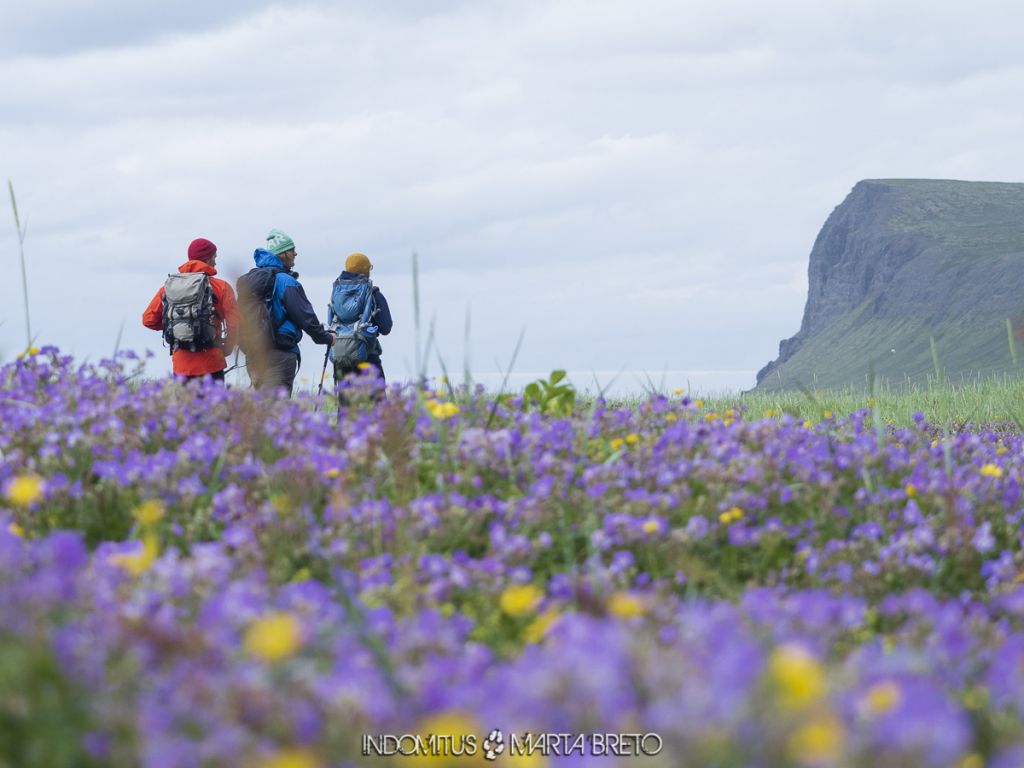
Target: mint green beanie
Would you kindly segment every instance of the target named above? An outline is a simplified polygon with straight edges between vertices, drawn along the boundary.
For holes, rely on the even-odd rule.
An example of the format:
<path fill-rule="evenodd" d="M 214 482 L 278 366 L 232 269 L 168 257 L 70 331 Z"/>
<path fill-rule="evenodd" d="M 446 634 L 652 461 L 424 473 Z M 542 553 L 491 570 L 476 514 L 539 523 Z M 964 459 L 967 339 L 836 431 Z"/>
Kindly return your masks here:
<path fill-rule="evenodd" d="M 275 228 L 270 231 L 267 237 L 267 249 L 276 255 L 278 255 L 282 253 L 295 248 L 294 241 L 285 233 L 281 230 Z"/>

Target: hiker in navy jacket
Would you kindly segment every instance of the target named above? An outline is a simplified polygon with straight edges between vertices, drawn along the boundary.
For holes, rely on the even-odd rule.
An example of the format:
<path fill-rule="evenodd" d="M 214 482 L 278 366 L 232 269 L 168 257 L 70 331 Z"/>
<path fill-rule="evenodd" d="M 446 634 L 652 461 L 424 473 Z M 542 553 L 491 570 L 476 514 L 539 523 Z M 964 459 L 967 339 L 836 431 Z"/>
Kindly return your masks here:
<path fill-rule="evenodd" d="M 297 255 L 293 240 L 280 229 L 272 229 L 268 235 L 266 248 L 255 249 L 254 260 L 257 268 L 278 268 L 271 300 L 271 318 L 276 332 L 265 361 L 258 365 L 255 371 L 250 364 L 249 372 L 255 387 L 284 387 L 291 395 L 296 374 L 301 363 L 299 344 L 304 330 L 318 344 L 332 345 L 335 335 L 322 326 L 292 268 Z"/>
<path fill-rule="evenodd" d="M 386 336 L 392 331 L 393 321 L 387 301 L 378 287 L 374 285 L 370 297 L 372 304 L 370 317 L 372 325 L 376 327 L 377 334 Z M 349 282 L 367 282 L 373 266 L 367 256 L 361 253 L 353 253 L 348 256 L 345 262 L 344 268 L 334 285 L 342 281 Z M 365 363 L 360 365 L 372 365 L 373 372 L 383 384 L 385 378 L 381 359 L 382 349 L 378 338 L 374 338 Z M 346 367 L 336 363 L 334 369 L 336 386 L 347 376 L 357 373 L 359 367 Z M 332 305 L 328 306 L 328 325 L 334 329 L 337 318 Z M 344 406 L 345 400 L 343 393 L 339 390 L 339 404 Z"/>

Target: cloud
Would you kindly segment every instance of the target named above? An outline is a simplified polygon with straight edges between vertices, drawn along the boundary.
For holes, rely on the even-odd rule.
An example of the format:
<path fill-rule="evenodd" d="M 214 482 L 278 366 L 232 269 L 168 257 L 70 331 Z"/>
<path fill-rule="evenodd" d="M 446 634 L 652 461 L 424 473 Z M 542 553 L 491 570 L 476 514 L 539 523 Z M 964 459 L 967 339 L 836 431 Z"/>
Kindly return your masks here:
<path fill-rule="evenodd" d="M 523 366 L 615 370 L 625 361 L 638 368 L 757 370 L 776 353 L 778 341 L 796 331 L 805 300 L 807 255 L 825 218 L 860 178 L 906 176 L 1022 180 L 1024 168 L 1019 138 L 1024 118 L 1024 71 L 1017 64 L 1020 8 L 1008 2 L 985 2 L 968 17 L 953 5 L 872 1 L 850 5 L 784 0 L 780 3 L 558 0 L 502 2 L 183 3 L 156 10 L 124 2 L 100 2 L 86 12 L 78 4 L 51 1 L 14 8 L 1 31 L 0 78 L 6 84 L 0 115 L 4 178 L 13 178 L 29 228 L 30 287 L 37 329 L 81 354 L 106 355 L 123 320 L 125 345 L 158 348 L 158 340 L 136 322 L 143 306 L 196 235 L 216 241 L 225 273 L 243 272 L 269 227 L 284 227 L 298 242 L 302 279 L 319 310 L 345 253 L 370 252 L 396 312 L 396 332 L 385 344 L 385 363 L 397 370 L 414 356 L 409 255 L 419 253 L 424 303 L 436 317 L 437 340 L 446 353 L 460 358 L 466 307 L 470 305 L 478 361 L 507 355 L 522 325 L 528 326 Z M 0 345 L 10 352 L 20 345 L 20 287 L 0 283 Z M 94 323 L 67 319 L 87 295 Z M 12 229 L 0 229 L 0 253 L 17 253 Z"/>
<path fill-rule="evenodd" d="M 251 11 L 253 4 L 244 0 L 219 0 L 215 4 L 196 0 L 178 0 L 172 3 L 141 3 L 130 0 L 105 0 L 101 2 L 82 3 L 77 0 L 36 0 L 31 3 L 16 3 L 4 8 L 4 23 L 0 28 L 0 46 L 6 55 L 59 56 L 98 49 L 142 44 L 227 24 Z"/>

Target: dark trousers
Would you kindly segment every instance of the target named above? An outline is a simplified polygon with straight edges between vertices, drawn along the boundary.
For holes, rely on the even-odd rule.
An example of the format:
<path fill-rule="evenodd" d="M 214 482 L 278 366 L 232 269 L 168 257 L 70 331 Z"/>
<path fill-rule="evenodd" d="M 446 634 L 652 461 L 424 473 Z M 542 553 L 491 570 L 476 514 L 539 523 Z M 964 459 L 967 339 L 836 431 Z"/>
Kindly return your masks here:
<path fill-rule="evenodd" d="M 212 379 L 213 381 L 223 385 L 225 381 L 226 370 L 222 370 L 212 373 L 188 376 L 184 376 L 184 382 L 186 385 L 191 382 L 208 378 Z"/>
<path fill-rule="evenodd" d="M 295 378 L 300 364 L 299 353 L 287 350 L 271 349 L 265 354 L 265 359 L 255 366 L 249 364 L 250 377 L 255 388 L 262 389 L 285 388 L 291 398 Z"/>
<path fill-rule="evenodd" d="M 336 387 L 346 378 L 370 374 L 365 374 L 358 368 L 352 368 L 339 366 L 335 366 L 334 373 L 334 379 Z M 382 386 L 385 382 L 385 375 L 381 364 L 379 360 L 372 360 L 368 361 L 373 369 Z M 348 405 L 348 400 L 345 394 L 344 390 L 339 389 L 337 395 L 339 408 Z M 383 395 L 379 393 L 375 398 L 379 400 Z"/>

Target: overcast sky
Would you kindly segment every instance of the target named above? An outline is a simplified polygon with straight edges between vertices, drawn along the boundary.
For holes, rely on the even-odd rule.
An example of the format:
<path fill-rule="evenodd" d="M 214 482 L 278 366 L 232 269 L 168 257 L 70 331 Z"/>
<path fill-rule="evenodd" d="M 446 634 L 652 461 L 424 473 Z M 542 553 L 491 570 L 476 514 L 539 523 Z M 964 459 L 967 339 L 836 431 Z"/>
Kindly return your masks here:
<path fill-rule="evenodd" d="M 349 251 L 367 252 L 396 319 L 382 358 L 391 379 L 411 377 L 416 355 L 410 254 L 419 254 L 423 336 L 433 318 L 438 348 L 448 367 L 461 372 L 465 360 L 481 376 L 508 365 L 520 330 L 526 330 L 516 369 L 522 377 L 567 367 L 581 387 L 626 368 L 619 385 L 641 389 L 641 370 L 668 386 L 745 389 L 799 325 L 806 297 L 808 254 L 825 219 L 859 179 L 900 177 L 1024 181 L 1024 7 L 1017 0 L 962 2 L 739 0 L 375 0 L 364 2 L 118 1 L 4 0 L 0 38 L 0 176 L 13 182 L 28 235 L 25 241 L 33 334 L 85 359 L 109 356 L 123 323 L 122 347 L 154 350 L 153 375 L 170 369 L 159 335 L 140 326 L 142 309 L 197 236 L 218 244 L 220 273 L 231 279 L 249 268 L 270 227 L 284 228 L 297 242 L 300 277 L 322 320 L 332 281 Z M 8 279 L 0 284 L 0 354 L 7 360 L 26 346 L 15 228 L 5 199 L 0 211 L 0 253 Z M 318 381 L 323 350 L 306 342 L 301 376 Z"/>

